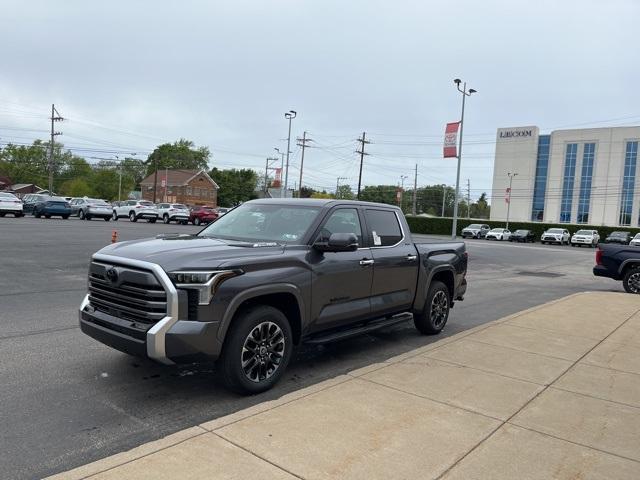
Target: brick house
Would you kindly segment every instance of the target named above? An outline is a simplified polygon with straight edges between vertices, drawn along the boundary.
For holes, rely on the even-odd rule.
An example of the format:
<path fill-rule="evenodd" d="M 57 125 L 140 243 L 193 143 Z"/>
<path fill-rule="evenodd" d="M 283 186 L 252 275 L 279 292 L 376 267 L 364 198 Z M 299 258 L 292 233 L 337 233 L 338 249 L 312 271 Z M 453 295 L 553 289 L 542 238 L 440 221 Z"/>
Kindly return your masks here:
<path fill-rule="evenodd" d="M 157 174 L 156 203 L 162 202 L 179 203 L 185 204 L 189 206 L 204 205 L 215 207 L 217 206 L 217 191 L 219 187 L 213 179 L 209 176 L 205 170 L 177 170 L 159 170 Z M 151 174 L 140 183 L 142 192 L 142 199 L 152 201 L 154 196 L 154 182 L 155 174 Z"/>

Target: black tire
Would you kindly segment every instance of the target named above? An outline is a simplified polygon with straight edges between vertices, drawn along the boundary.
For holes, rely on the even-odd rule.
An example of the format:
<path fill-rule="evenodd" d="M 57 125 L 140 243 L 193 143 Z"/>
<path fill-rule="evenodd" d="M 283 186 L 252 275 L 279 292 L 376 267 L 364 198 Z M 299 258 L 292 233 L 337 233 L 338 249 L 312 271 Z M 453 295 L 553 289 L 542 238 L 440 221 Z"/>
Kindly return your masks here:
<path fill-rule="evenodd" d="M 200 218 L 196 217 L 197 218 L 194 218 L 193 222 L 195 226 L 199 226 L 202 223 Z"/>
<path fill-rule="evenodd" d="M 149 218 L 148 221 L 148 223 L 156 223 L 157 219 L 158 218 Z"/>
<path fill-rule="evenodd" d="M 48 214 L 43 215 L 45 216 L 45 218 L 49 219 L 52 217 L 50 216 L 52 215 Z"/>
<path fill-rule="evenodd" d="M 111 217 L 104 217 L 104 221 L 109 222 L 111 219 Z"/>
<path fill-rule="evenodd" d="M 129 214 L 129 218 L 130 222 L 137 222 L 137 218 L 136 217 L 135 212 L 130 212 Z"/>
<path fill-rule="evenodd" d="M 14 216 L 16 218 L 20 218 L 24 216 L 24 213 L 15 213 Z"/>
<path fill-rule="evenodd" d="M 281 311 L 271 306 L 259 305 L 241 311 L 236 315 L 225 340 L 221 357 L 219 363 L 222 379 L 227 388 L 237 393 L 244 394 L 256 394 L 272 388 L 282 376 L 290 360 L 293 347 L 292 331 L 287 318 Z M 256 353 L 245 349 L 245 345 L 249 346 L 256 345 Z M 248 363 L 243 366 L 244 357 Z M 277 348 L 269 348 L 273 344 Z"/>
<path fill-rule="evenodd" d="M 65 220 L 69 219 L 69 215 L 63 215 L 62 218 L 63 219 Z"/>
<path fill-rule="evenodd" d="M 78 212 L 78 218 L 81 220 L 85 220 L 85 214 L 83 210 L 81 208 Z"/>
<path fill-rule="evenodd" d="M 414 314 L 414 324 L 418 331 L 423 334 L 432 335 L 440 333 L 446 324 L 450 310 L 451 298 L 451 294 L 445 284 L 439 281 L 435 281 L 430 285 L 425 304 L 424 310 L 419 314 Z"/>
<path fill-rule="evenodd" d="M 85 214 L 85 220 L 90 221 L 92 218 L 93 217 L 87 214 L 86 216 Z"/>
<path fill-rule="evenodd" d="M 181 221 L 180 223 L 183 225 L 188 225 L 188 221 Z"/>
<path fill-rule="evenodd" d="M 6 213 L 2 212 L 1 214 L 0 212 L 0 217 L 5 217 Z"/>
<path fill-rule="evenodd" d="M 116 212 L 114 210 L 112 214 L 112 218 L 115 222 L 116 221 L 118 220 L 118 216 Z"/>
<path fill-rule="evenodd" d="M 170 222 L 169 216 L 166 214 L 164 214 L 163 217 L 163 223 L 165 224 L 169 224 Z"/>
<path fill-rule="evenodd" d="M 634 267 L 627 270 L 623 278 L 623 287 L 627 293 L 640 294 L 640 267 Z"/>

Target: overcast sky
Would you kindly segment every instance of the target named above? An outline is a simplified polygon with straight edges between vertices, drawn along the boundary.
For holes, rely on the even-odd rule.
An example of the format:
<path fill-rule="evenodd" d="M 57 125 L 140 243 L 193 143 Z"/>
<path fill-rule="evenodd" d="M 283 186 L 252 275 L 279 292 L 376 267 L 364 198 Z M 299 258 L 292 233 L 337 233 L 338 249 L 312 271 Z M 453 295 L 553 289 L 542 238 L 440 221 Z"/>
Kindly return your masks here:
<path fill-rule="evenodd" d="M 418 184 L 455 183 L 455 159 L 442 160 L 443 124 L 459 119 L 461 97 L 452 81 L 457 76 L 479 91 L 467 102 L 462 180 L 470 179 L 473 197 L 491 189 L 495 130 L 503 126 L 538 125 L 543 133 L 559 127 L 640 124 L 637 82 L 640 72 L 638 33 L 640 0 L 437 1 L 301 1 L 111 1 L 107 2 L 0 0 L 2 16 L 0 86 L 0 143 L 29 143 L 35 138 L 46 138 L 50 105 L 54 103 L 66 121 L 58 125 L 63 143 L 82 156 L 108 158 L 134 151 L 144 158 L 157 144 L 183 137 L 212 149 L 212 166 L 264 169 L 265 158 L 274 154 L 274 146 L 286 151 L 287 124 L 283 113 L 296 109 L 292 138 L 306 130 L 315 148 L 306 150 L 304 185 L 334 190 L 337 176 L 356 188 L 359 162 L 355 139 L 365 130 L 373 143 L 367 147 L 363 179 L 364 184 L 398 184 L 401 175 L 409 175 L 405 185 L 412 184 L 414 164 L 418 164 Z M 300 149 L 292 145 L 290 184 L 299 179 Z"/>

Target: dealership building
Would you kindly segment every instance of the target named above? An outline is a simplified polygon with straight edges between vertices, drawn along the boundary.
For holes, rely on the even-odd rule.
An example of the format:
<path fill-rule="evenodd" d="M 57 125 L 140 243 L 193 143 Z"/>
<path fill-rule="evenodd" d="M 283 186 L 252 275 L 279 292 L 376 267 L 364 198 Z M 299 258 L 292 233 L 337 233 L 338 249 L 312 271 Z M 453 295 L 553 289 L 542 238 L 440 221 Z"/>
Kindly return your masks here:
<path fill-rule="evenodd" d="M 541 135 L 537 126 L 512 127 L 497 130 L 491 209 L 491 220 L 505 221 L 509 215 L 509 221 L 531 221 L 551 223 L 585 224 L 611 226 L 640 226 L 640 171 L 637 167 L 640 127 L 622 127 L 558 130 Z"/>

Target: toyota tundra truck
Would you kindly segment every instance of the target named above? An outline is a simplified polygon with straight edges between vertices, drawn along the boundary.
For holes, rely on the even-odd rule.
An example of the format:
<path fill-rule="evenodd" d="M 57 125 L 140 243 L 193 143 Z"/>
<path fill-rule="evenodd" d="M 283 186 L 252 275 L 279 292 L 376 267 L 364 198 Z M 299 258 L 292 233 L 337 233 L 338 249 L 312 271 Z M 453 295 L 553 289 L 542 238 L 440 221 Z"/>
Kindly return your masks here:
<path fill-rule="evenodd" d="M 283 375 L 295 347 L 302 343 L 326 343 L 377 330 L 412 318 L 417 330 L 423 334 L 437 334 L 444 328 L 455 301 L 462 300 L 466 290 L 467 255 L 464 243 L 413 243 L 406 219 L 398 207 L 366 202 L 316 199 L 268 199 L 245 202 L 196 234 L 164 234 L 155 238 L 111 244 L 91 256 L 88 278 L 88 292 L 79 309 L 80 330 L 102 343 L 132 355 L 144 356 L 165 364 L 217 360 L 217 370 L 229 389 L 249 395 L 270 389 Z"/>

